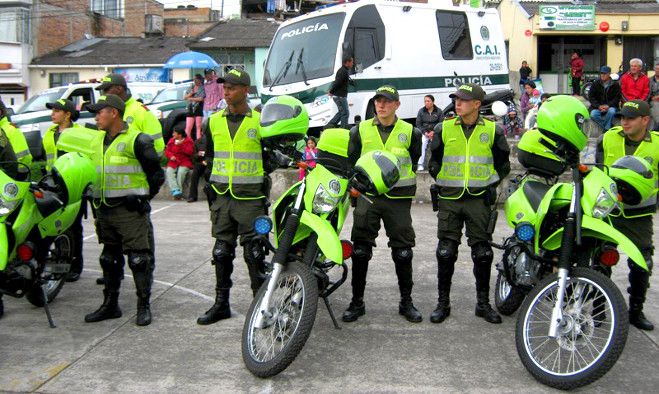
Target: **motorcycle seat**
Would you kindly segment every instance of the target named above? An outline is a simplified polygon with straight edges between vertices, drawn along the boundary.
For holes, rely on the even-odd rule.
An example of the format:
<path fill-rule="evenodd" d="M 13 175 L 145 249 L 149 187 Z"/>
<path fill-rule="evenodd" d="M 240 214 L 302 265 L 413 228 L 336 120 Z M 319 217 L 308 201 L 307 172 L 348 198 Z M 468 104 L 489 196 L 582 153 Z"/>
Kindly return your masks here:
<path fill-rule="evenodd" d="M 535 181 L 528 181 L 523 185 L 523 190 L 524 194 L 535 212 L 538 208 L 542 200 L 552 186 L 541 182 Z"/>

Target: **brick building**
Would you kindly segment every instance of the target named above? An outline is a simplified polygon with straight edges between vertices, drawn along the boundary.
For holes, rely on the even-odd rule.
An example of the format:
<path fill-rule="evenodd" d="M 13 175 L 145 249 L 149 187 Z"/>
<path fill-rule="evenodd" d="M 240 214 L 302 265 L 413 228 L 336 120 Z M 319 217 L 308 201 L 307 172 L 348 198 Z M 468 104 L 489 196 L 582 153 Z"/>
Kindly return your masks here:
<path fill-rule="evenodd" d="M 164 10 L 164 31 L 166 36 L 193 37 L 198 35 L 215 25 L 219 18 L 219 11 L 208 8 L 199 8 L 193 5 L 179 6 L 177 8 Z"/>

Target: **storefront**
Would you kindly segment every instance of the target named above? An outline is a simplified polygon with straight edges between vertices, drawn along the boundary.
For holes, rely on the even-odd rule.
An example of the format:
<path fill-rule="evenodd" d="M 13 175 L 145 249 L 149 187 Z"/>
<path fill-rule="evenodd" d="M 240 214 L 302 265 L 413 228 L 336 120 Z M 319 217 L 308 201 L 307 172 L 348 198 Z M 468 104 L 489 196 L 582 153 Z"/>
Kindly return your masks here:
<path fill-rule="evenodd" d="M 584 76 L 589 77 L 598 77 L 599 68 L 603 65 L 609 65 L 616 73 L 620 68 L 623 72 L 629 70 L 629 59 L 640 58 L 646 63 L 644 69 L 652 74 L 653 65 L 659 61 L 659 35 L 656 26 L 659 19 L 659 4 L 655 1 L 611 1 L 601 0 L 595 4 L 576 5 L 569 1 L 536 2 L 532 1 L 501 0 L 498 5 L 504 28 L 504 34 L 508 42 L 509 65 L 511 72 L 511 85 L 516 85 L 513 81 L 519 81 L 518 71 L 522 61 L 526 60 L 533 70 L 533 76 L 542 78 L 544 90 L 550 93 L 570 93 L 569 72 L 569 62 L 572 52 L 578 52 L 584 61 Z"/>

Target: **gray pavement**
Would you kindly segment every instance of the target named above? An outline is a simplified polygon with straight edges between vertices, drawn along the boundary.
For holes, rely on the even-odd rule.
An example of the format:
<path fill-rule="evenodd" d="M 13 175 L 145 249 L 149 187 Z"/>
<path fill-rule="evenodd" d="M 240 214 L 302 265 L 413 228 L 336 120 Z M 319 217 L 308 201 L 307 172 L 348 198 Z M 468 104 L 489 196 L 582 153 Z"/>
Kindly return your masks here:
<path fill-rule="evenodd" d="M 67 284 L 51 306 L 57 328 L 49 329 L 44 311 L 23 300 L 5 297 L 5 315 L 0 321 L 0 391 L 62 393 L 75 392 L 372 392 L 553 392 L 535 381 L 521 365 L 515 347 L 514 332 L 517 315 L 505 317 L 502 325 L 492 325 L 474 316 L 475 294 L 469 250 L 463 242 L 454 278 L 451 318 L 439 325 L 430 323 L 428 318 L 436 304 L 436 219 L 429 204 L 413 204 L 413 212 L 417 241 L 414 251 L 415 304 L 423 313 L 424 323 L 410 324 L 397 314 L 398 294 L 394 269 L 382 230 L 370 267 L 366 295 L 367 314 L 354 323 L 342 323 L 342 330 L 335 330 L 321 302 L 311 336 L 297 359 L 281 375 L 268 379 L 255 378 L 244 367 L 241 354 L 241 330 L 251 298 L 246 267 L 238 253 L 231 302 L 234 317 L 210 326 L 198 326 L 195 319 L 212 305 L 215 274 L 209 261 L 212 244 L 207 205 L 203 202 L 193 203 L 156 200 L 153 205 L 152 217 L 156 232 L 157 260 L 152 305 L 154 320 L 149 327 L 135 327 L 136 300 L 132 278 L 124 280 L 120 303 L 124 314 L 122 318 L 96 323 L 84 323 L 84 315 L 95 310 L 102 301 L 101 287 L 93 282 L 101 272 L 97 260 L 100 251 L 90 219 L 85 222 L 85 270 L 80 281 Z M 659 367 L 659 331 L 647 333 L 631 327 L 624 353 L 611 371 L 596 383 L 581 390 L 586 393 L 619 392 L 655 392 Z M 659 323 L 659 283 L 655 274 L 646 305 L 646 314 L 655 324 Z M 339 317 L 349 302 L 351 291 L 349 281 L 330 298 Z M 626 288 L 627 264 L 615 268 L 614 279 L 621 288 Z M 500 239 L 510 233 L 501 213 L 495 238 Z M 343 234 L 347 239 L 351 225 L 351 217 Z"/>

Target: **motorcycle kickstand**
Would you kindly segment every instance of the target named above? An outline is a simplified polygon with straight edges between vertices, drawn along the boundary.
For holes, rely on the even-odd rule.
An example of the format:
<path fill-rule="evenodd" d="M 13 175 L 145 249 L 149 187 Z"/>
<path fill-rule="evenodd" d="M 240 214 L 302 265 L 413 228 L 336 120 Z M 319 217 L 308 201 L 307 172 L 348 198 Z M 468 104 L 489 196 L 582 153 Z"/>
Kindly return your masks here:
<path fill-rule="evenodd" d="M 322 298 L 329 313 L 331 319 L 334 325 L 335 330 L 336 329 L 341 329 L 341 327 L 336 319 L 331 307 L 329 300 L 327 296 L 322 297 Z"/>
<path fill-rule="evenodd" d="M 45 287 L 45 283 L 41 285 L 41 288 L 42 294 L 44 301 L 44 308 L 49 322 L 50 328 L 56 328 L 57 326 L 55 325 L 50 312 L 47 299 L 47 295 Z"/>

